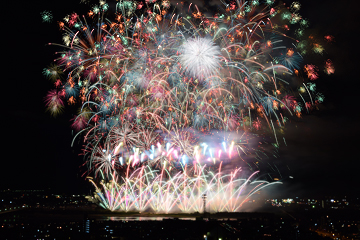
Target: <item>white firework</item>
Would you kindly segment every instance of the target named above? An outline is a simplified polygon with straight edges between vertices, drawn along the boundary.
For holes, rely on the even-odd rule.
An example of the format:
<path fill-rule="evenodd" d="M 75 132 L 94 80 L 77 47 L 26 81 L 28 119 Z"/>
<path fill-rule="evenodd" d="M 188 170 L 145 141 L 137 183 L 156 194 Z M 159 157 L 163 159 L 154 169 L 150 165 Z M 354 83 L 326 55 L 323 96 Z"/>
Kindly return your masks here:
<path fill-rule="evenodd" d="M 220 47 L 214 43 L 211 39 L 207 38 L 189 38 L 180 48 L 180 53 L 179 60 L 182 65 L 182 67 L 187 74 L 200 80 L 205 80 L 212 75 L 216 74 L 220 66 L 220 62 L 221 54 Z"/>

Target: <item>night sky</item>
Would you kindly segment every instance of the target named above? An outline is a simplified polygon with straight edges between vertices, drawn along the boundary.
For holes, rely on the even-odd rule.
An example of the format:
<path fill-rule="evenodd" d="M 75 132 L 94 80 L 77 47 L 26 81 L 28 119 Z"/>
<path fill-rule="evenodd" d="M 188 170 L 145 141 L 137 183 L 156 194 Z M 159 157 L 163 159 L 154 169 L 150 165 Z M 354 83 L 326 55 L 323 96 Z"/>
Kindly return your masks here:
<path fill-rule="evenodd" d="M 70 108 L 65 108 L 65 113 L 55 118 L 45 111 L 44 98 L 48 90 L 52 89 L 52 84 L 42 74 L 42 70 L 52 62 L 55 56 L 54 52 L 61 49 L 51 46 L 45 46 L 47 42 L 61 43 L 61 33 L 55 23 L 67 14 L 82 8 L 87 11 L 89 7 L 76 1 L 13 1 L 4 9 L 7 21 L 3 21 L 2 36 L 5 42 L 2 46 L 5 51 L 2 63 L 2 101 L 3 150 L 0 179 L 0 189 L 50 189 L 60 192 L 88 193 L 91 186 L 81 175 L 86 169 L 79 167 L 83 162 L 78 145 L 72 148 L 71 143 L 73 137 L 70 125 L 73 112 Z M 320 109 L 288 125 L 286 136 L 287 147 L 282 146 L 280 153 L 282 161 L 288 165 L 294 178 L 280 186 L 276 193 L 285 197 L 300 196 L 350 195 L 359 194 L 359 143 L 358 136 L 359 130 L 358 91 L 359 87 L 358 34 L 355 11 L 359 8 L 350 1 L 320 1 L 300 1 L 302 8 L 299 13 L 310 20 L 310 28 L 316 28 L 318 36 L 333 35 L 336 41 L 326 47 L 327 52 L 322 59 L 330 58 L 335 66 L 335 74 L 330 76 L 323 75 L 317 82 L 317 90 L 325 95 L 325 100 Z M 52 24 L 42 23 L 40 13 L 45 10 L 51 10 L 54 16 Z M 311 63 L 312 59 L 306 61 Z"/>

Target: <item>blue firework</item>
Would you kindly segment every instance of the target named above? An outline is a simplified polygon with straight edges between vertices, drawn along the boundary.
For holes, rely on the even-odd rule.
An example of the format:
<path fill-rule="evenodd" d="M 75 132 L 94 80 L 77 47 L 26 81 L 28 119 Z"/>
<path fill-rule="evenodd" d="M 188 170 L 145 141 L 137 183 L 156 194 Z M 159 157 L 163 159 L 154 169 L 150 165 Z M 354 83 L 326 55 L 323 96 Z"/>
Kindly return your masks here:
<path fill-rule="evenodd" d="M 279 57 L 279 60 L 281 64 L 290 69 L 299 69 L 301 68 L 300 65 L 303 59 L 300 54 L 296 52 L 292 49 L 288 49 L 285 51 L 283 51 Z"/>
<path fill-rule="evenodd" d="M 275 111 L 273 101 L 274 103 L 274 99 L 275 101 L 277 100 L 273 97 L 266 96 L 264 97 L 263 97 L 261 101 L 261 105 L 262 105 L 266 114 L 269 115 L 270 113 Z"/>

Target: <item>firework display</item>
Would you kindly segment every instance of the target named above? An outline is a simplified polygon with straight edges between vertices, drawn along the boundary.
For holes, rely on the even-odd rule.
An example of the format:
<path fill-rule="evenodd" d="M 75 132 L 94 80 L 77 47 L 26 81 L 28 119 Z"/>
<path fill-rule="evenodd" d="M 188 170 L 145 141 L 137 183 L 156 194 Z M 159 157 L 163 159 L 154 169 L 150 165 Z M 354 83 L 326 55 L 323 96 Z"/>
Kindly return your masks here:
<path fill-rule="evenodd" d="M 104 208 L 111 210 L 132 211 L 138 211 L 143 212 L 149 209 L 159 212 L 169 213 L 170 212 L 183 212 L 190 213 L 203 211 L 203 198 L 207 197 L 207 210 L 211 212 L 234 212 L 239 211 L 244 202 L 255 193 L 265 187 L 280 183 L 276 182 L 269 183 L 263 180 L 257 180 L 253 181 L 253 177 L 259 172 L 256 171 L 246 179 L 238 178 L 240 168 L 227 175 L 222 174 L 221 165 L 217 173 L 206 173 L 205 164 L 192 172 L 190 178 L 186 169 L 174 175 L 163 169 L 160 174 L 157 173 L 148 166 L 143 166 L 135 171 L 130 175 L 126 174 L 119 185 L 117 181 L 112 181 L 108 183 L 101 182 L 102 188 L 98 187 L 91 178 L 89 178 L 96 188 L 96 193 L 94 197 L 86 196 L 89 200 L 99 204 Z M 194 172 L 197 176 L 192 176 Z"/>
<path fill-rule="evenodd" d="M 277 183 L 263 166 L 268 166 L 282 176 L 275 166 L 262 160 L 259 154 L 267 155 L 263 148 L 269 141 L 276 151 L 281 142 L 285 143 L 283 135 L 287 123 L 316 108 L 324 99 L 323 94 L 316 92 L 316 81 L 320 76 L 319 67 L 328 75 L 335 72 L 331 59 L 324 61 L 324 67 L 304 62 L 304 56 L 310 54 L 324 55 L 324 41 L 333 41 L 331 35 L 317 41 L 313 36 L 306 35 L 306 29 L 309 23 L 299 15 L 300 3 L 294 2 L 288 8 L 285 4 L 277 5 L 273 0 L 244 2 L 240 1 L 224 3 L 216 7 L 217 12 L 203 13 L 199 5 L 182 3 L 172 4 L 169 0 L 123 1 L 119 0 L 114 10 L 104 1 L 92 6 L 85 16 L 72 13 L 58 23 L 63 35 L 63 45 L 52 43 L 48 45 L 64 48 L 58 54 L 54 64 L 43 70 L 44 75 L 54 82 L 54 88 L 48 92 L 45 101 L 48 109 L 54 117 L 64 110 L 65 105 L 78 106 L 79 110 L 72 120 L 72 126 L 77 132 L 73 140 L 81 139 L 84 143 L 84 157 L 88 175 L 96 190 L 95 195 L 88 198 L 107 209 L 125 211 L 144 211 L 148 209 L 158 212 L 182 211 L 192 212 L 201 210 L 203 196 L 207 197 L 210 211 L 239 211 L 242 205 L 252 194 L 265 187 Z M 52 19 L 48 12 L 43 12 L 44 19 Z M 259 177 L 266 175 L 268 179 Z"/>

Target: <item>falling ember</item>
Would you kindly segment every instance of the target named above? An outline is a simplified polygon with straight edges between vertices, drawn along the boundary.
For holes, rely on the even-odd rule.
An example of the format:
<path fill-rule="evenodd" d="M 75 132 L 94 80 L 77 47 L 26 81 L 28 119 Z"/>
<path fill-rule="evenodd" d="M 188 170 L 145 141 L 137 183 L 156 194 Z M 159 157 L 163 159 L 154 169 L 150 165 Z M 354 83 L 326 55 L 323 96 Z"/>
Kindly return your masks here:
<path fill-rule="evenodd" d="M 328 35 L 324 37 L 325 40 L 329 42 L 333 42 L 334 41 L 334 37 L 330 35 Z"/>
<path fill-rule="evenodd" d="M 319 77 L 318 76 L 317 70 L 318 71 L 316 66 L 311 64 L 309 64 L 304 66 L 304 70 L 307 75 L 307 77 L 311 80 L 315 80 Z"/>
<path fill-rule="evenodd" d="M 324 49 L 320 44 L 316 44 L 315 42 L 313 49 L 314 52 L 322 55 L 324 50 Z"/>
<path fill-rule="evenodd" d="M 294 52 L 293 49 L 288 49 L 287 53 L 286 53 L 288 57 L 289 57 L 293 56 Z"/>
<path fill-rule="evenodd" d="M 331 60 L 329 58 L 325 63 L 325 70 L 324 70 L 326 74 L 331 75 L 329 74 L 334 74 L 335 70 L 335 69 Z"/>

